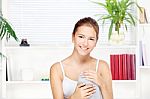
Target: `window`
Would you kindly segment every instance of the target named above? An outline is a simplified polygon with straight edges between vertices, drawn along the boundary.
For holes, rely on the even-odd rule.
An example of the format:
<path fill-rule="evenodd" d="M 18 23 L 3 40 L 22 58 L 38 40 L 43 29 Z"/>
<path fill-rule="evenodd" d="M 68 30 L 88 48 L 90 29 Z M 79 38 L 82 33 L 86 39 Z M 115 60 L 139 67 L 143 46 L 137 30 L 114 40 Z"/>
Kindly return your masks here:
<path fill-rule="evenodd" d="M 27 39 L 30 44 L 37 45 L 51 44 L 60 45 L 60 44 L 65 45 L 70 45 L 72 41 L 71 39 L 74 26 L 75 23 L 81 18 L 89 16 L 98 19 L 95 15 L 100 13 L 103 14 L 105 13 L 103 9 L 99 6 L 98 5 L 93 3 L 88 0 L 8 0 L 7 2 L 8 4 L 7 11 L 8 18 L 11 23 L 12 23 L 17 35 L 20 39 L 27 38 Z M 99 42 L 103 44 L 107 44 L 108 38 L 107 40 L 108 35 L 107 31 L 109 27 L 108 27 L 106 23 L 105 29 L 102 29 L 102 25 L 100 24 L 103 23 L 99 21 L 100 31 L 100 37 Z M 130 43 L 131 43 L 133 39 L 129 38 L 127 37 L 133 37 L 128 35 L 132 34 L 130 33 L 126 34 L 127 38 L 126 41 Z M 13 40 L 12 42 L 11 40 L 11 44 L 14 44 Z M 131 32 L 131 28 L 130 30 L 129 32 Z"/>

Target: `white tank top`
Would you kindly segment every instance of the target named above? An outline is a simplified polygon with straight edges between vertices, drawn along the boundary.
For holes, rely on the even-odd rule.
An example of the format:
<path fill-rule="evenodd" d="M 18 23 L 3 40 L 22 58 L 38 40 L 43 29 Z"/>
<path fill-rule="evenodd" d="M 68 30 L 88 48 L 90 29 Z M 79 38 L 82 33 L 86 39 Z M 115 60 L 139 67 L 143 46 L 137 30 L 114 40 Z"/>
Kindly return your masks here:
<path fill-rule="evenodd" d="M 78 83 L 78 81 L 72 80 L 66 76 L 65 75 L 64 68 L 62 62 L 60 62 L 61 70 L 62 68 L 63 78 L 64 78 L 62 84 L 63 88 L 64 96 L 65 99 L 72 95 L 74 92 Z M 93 98 L 91 97 L 90 99 L 102 99 L 102 96 L 99 88 L 96 84 L 96 91 L 95 96 L 93 93 Z M 97 60 L 96 67 L 96 72 L 97 72 L 99 60 Z M 81 83 L 81 78 L 79 76 L 80 81 Z M 85 79 L 83 80 L 82 78 L 82 81 L 84 81 L 86 80 Z M 87 83 L 88 82 L 90 81 L 86 81 Z"/>

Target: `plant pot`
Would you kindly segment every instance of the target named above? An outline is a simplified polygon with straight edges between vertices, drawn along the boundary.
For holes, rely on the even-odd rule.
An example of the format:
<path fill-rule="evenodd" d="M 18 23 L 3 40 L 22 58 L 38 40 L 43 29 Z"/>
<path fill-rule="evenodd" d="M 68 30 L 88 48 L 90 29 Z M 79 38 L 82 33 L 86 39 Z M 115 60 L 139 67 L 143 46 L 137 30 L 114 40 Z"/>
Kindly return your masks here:
<path fill-rule="evenodd" d="M 124 32 L 122 31 L 119 32 L 119 35 L 117 31 L 115 31 L 111 33 L 113 34 L 110 36 L 110 38 L 109 43 L 113 45 L 120 45 L 124 44 L 125 38 Z"/>

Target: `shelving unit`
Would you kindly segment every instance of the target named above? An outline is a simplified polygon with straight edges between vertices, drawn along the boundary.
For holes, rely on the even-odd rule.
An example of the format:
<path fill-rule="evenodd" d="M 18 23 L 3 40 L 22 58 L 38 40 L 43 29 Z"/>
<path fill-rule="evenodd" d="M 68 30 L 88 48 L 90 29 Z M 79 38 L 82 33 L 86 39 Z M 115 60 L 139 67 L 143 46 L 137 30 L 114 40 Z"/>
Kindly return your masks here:
<path fill-rule="evenodd" d="M 144 67 L 143 65 L 142 67 L 143 63 L 142 65 L 141 62 L 137 64 L 138 69 L 137 67 L 138 71 L 139 69 L 139 75 L 140 81 L 139 79 L 140 93 L 140 98 L 143 99 L 148 99 L 150 97 L 149 93 L 150 89 L 149 91 L 150 87 L 149 88 L 150 79 L 149 81 L 150 73 L 150 55 L 149 50 L 150 46 L 149 45 L 150 41 L 149 36 L 150 38 L 150 32 L 149 34 L 150 28 L 150 11 L 149 4 L 147 0 L 137 0 L 137 1 L 140 6 L 145 8 L 146 18 L 147 16 L 148 23 L 142 23 L 142 25 L 139 21 L 137 25 L 137 30 L 138 36 L 137 34 L 138 41 L 141 41 L 143 45 L 142 46 L 143 51 L 142 49 L 142 51 L 140 50 L 141 48 L 140 44 L 136 44 L 139 46 L 137 46 L 138 50 L 138 59 L 140 59 L 141 56 L 142 58 L 141 54 L 142 56 L 141 51 L 143 54 Z M 140 12 L 139 14 L 138 12 L 138 16 L 140 16 Z M 139 12 L 139 10 L 137 11 Z M 137 60 L 139 61 L 141 60 Z"/>

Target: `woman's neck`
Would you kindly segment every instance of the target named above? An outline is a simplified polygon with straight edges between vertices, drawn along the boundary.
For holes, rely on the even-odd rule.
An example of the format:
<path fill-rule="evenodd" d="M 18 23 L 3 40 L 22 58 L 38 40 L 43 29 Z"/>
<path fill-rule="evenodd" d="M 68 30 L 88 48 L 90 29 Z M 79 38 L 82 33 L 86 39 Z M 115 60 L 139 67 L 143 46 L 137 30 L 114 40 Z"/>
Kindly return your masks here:
<path fill-rule="evenodd" d="M 91 59 L 90 54 L 84 56 L 79 54 L 74 48 L 72 55 L 70 56 L 73 61 L 79 64 L 82 64 L 87 62 Z"/>

